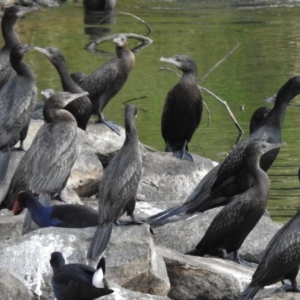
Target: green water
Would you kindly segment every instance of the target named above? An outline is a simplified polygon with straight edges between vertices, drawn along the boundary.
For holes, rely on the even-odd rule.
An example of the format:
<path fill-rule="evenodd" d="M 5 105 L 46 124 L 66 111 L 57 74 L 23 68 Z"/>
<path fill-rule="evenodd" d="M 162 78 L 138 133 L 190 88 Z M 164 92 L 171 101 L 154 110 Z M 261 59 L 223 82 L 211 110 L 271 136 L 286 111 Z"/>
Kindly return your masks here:
<path fill-rule="evenodd" d="M 146 99 L 134 101 L 140 110 L 137 120 L 137 126 L 141 142 L 162 150 L 164 145 L 160 132 L 160 118 L 162 108 L 167 92 L 179 79 L 171 72 L 159 71 L 160 66 L 171 67 L 159 61 L 160 56 L 168 57 L 178 54 L 186 54 L 193 57 L 198 67 L 199 80 L 222 58 L 239 43 L 239 48 L 208 77 L 202 84 L 227 102 L 239 123 L 245 131 L 244 137 L 248 136 L 248 124 L 253 111 L 258 107 L 269 105 L 263 100 L 274 94 L 290 77 L 299 74 L 300 42 L 300 6 L 266 6 L 257 1 L 254 7 L 242 1 L 243 7 L 236 1 L 177 1 L 124 0 L 118 1 L 115 11 L 132 13 L 145 20 L 151 27 L 153 31 L 149 37 L 155 41 L 151 45 L 136 53 L 136 64 L 124 88 L 109 104 L 105 110 L 105 117 L 123 125 L 124 100 L 147 95 Z M 102 44 L 98 49 L 109 53 L 104 55 L 91 53 L 84 49 L 86 44 L 100 36 L 124 32 L 131 32 L 144 35 L 148 33 L 146 27 L 136 20 L 128 16 L 118 15 L 112 18 L 112 23 L 104 24 L 85 24 L 99 21 L 102 17 L 96 13 L 85 17 L 82 5 L 71 1 L 57 8 L 45 9 L 32 13 L 19 21 L 16 28 L 23 42 L 41 47 L 54 46 L 60 49 L 65 55 L 70 71 L 90 72 L 114 56 L 114 45 L 110 42 Z M 288 145 L 283 148 L 269 172 L 272 183 L 268 208 L 274 220 L 287 221 L 299 206 L 299 185 L 297 175 L 299 164 L 300 141 L 298 132 L 300 116 L 300 98 L 296 98 L 288 108 L 281 137 Z M 203 114 L 201 125 L 190 144 L 190 151 L 220 162 L 235 142 L 238 133 L 223 106 L 203 91 L 204 99 L 208 106 L 211 114 L 211 123 L 207 129 L 207 113 Z M 35 71 L 38 89 L 51 88 L 60 91 L 61 85 L 57 72 L 41 53 L 33 51 L 28 54 L 25 59 Z M 131 49 L 139 43 L 131 39 L 129 43 Z M 238 108 L 245 104 L 245 112 Z"/>

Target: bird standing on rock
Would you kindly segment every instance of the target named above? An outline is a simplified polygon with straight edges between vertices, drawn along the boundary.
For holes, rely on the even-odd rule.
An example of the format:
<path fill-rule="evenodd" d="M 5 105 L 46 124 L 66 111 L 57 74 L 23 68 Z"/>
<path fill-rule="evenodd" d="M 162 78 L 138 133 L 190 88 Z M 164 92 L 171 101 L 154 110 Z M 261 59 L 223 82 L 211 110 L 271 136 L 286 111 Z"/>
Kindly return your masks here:
<path fill-rule="evenodd" d="M 51 195 L 58 193 L 65 187 L 72 168 L 77 157 L 77 124 L 75 119 L 71 113 L 63 109 L 70 102 L 80 97 L 87 95 L 87 92 L 77 94 L 73 94 L 66 92 L 58 92 L 49 97 L 44 106 L 44 117 L 45 123 L 38 131 L 30 147 L 19 163 L 24 166 L 24 175 L 26 179 L 26 189 L 39 196 L 39 200 L 43 205 L 50 206 Z M 28 229 L 34 229 L 31 219 L 30 214 L 27 212 L 23 227 L 25 231 Z"/>
<path fill-rule="evenodd" d="M 63 55 L 59 49 L 53 47 L 49 47 L 45 48 L 35 47 L 35 51 L 36 50 L 44 54 L 48 59 L 52 63 L 59 73 L 64 91 L 72 93 L 81 93 L 85 91 L 74 82 L 70 75 L 69 76 L 67 65 L 65 59 Z M 88 96 L 84 96 L 69 103 L 64 109 L 70 112 L 75 118 L 77 122 L 78 127 L 82 129 L 82 130 L 86 130 L 86 128 L 92 112 L 92 104 Z"/>
<path fill-rule="evenodd" d="M 300 230 L 299 232 L 300 224 L 300 211 L 299 209 L 295 216 L 278 231 L 273 237 L 265 249 L 264 254 L 255 272 L 252 277 L 252 281 L 239 298 L 237 300 L 244 300 L 253 299 L 257 292 L 264 287 L 275 283 L 281 281 L 283 285 L 282 289 L 286 291 L 300 292 L 300 290 L 297 284 L 296 278 L 298 274 L 300 262 Z M 292 285 L 285 284 L 284 279 L 289 279 Z"/>
<path fill-rule="evenodd" d="M 26 7 L 17 5 L 14 5 L 5 9 L 4 14 L 2 18 L 1 24 L 2 34 L 5 44 L 0 51 L 0 90 L 11 77 L 15 75 L 15 71 L 12 66 L 10 62 L 10 53 L 13 47 L 17 44 L 21 43 L 20 39 L 14 29 L 14 27 L 18 19 L 28 13 L 38 9 L 38 8 L 34 6 L 30 7 Z"/>
<path fill-rule="evenodd" d="M 106 295 L 113 293 L 114 291 L 110 289 L 104 277 L 105 273 L 105 258 L 103 257 L 99 262 L 96 269 L 88 265 L 80 264 L 79 263 L 65 264 L 65 261 L 61 252 L 53 252 L 51 255 L 50 263 L 53 270 L 52 283 L 53 292 L 57 300 L 93 300 Z"/>
<path fill-rule="evenodd" d="M 78 73 L 71 74 L 71 76 L 78 85 L 84 90 L 89 92 L 89 97 L 91 100 L 93 107 L 92 113 L 98 115 L 98 122 L 103 123 L 118 134 L 120 134 L 119 130 L 114 123 L 105 119 L 102 111 L 111 99 L 119 92 L 126 82 L 135 62 L 135 57 L 133 53 L 126 48 L 127 44 L 127 37 L 121 33 L 113 40 L 116 45 L 116 49 L 117 57 L 112 59 L 104 64 L 89 75 L 81 74 L 78 79 Z"/>
<path fill-rule="evenodd" d="M 253 141 L 264 141 L 270 143 L 277 143 L 281 142 L 281 131 L 287 106 L 292 99 L 300 93 L 300 76 L 296 76 L 289 79 L 279 90 L 277 94 L 274 106 L 265 118 L 246 140 L 238 144 L 228 155 L 225 160 L 211 170 L 200 182 L 192 193 L 183 204 L 177 207 L 171 208 L 150 217 L 151 225 L 161 225 L 167 222 L 170 217 L 181 213 L 194 214 L 197 212 L 203 212 L 212 208 L 228 204 L 231 200 L 233 196 L 244 192 L 251 187 L 252 183 L 248 181 L 248 174 L 244 168 L 243 159 L 244 152 L 247 145 Z M 260 166 L 266 172 L 270 167 L 279 153 L 279 149 L 274 149 L 264 154 L 260 160 Z"/>
<path fill-rule="evenodd" d="M 11 149 L 20 139 L 20 145 L 19 150 L 23 150 L 23 142 L 26 138 L 31 116 L 35 106 L 37 93 L 35 83 L 35 78 L 31 66 L 22 61 L 24 54 L 33 48 L 25 44 L 16 44 L 11 51 L 10 56 L 10 61 L 12 66 L 16 73 L 2 88 L 0 91 L 0 182 L 4 180 L 7 171 L 10 158 L 10 153 Z"/>
<path fill-rule="evenodd" d="M 249 179 L 252 183 L 251 187 L 243 193 L 234 196 L 230 201 L 216 216 L 211 223 L 204 236 L 195 249 L 186 254 L 198 256 L 203 256 L 206 254 L 216 256 L 220 256 L 225 259 L 227 258 L 227 253 L 234 252 L 234 258 L 239 264 L 252 265 L 239 258 L 238 250 L 248 235 L 260 219 L 265 210 L 270 189 L 270 182 L 267 174 L 259 167 L 259 161 L 261 156 L 269 151 L 285 145 L 281 143 L 275 144 L 271 144 L 264 142 L 254 141 L 249 144 L 244 151 L 243 160 L 243 167 L 247 172 Z"/>
<path fill-rule="evenodd" d="M 142 157 L 140 149 L 138 137 L 135 126 L 134 119 L 137 114 L 137 108 L 133 105 L 127 105 L 125 108 L 125 124 L 126 136 L 125 141 L 121 149 L 113 158 L 105 170 L 102 180 L 100 181 L 98 206 L 99 212 L 99 224 L 92 240 L 87 254 L 88 258 L 94 258 L 102 254 L 108 243 L 111 235 L 113 223 L 120 222 L 119 219 L 126 211 L 131 218 L 133 223 L 140 224 L 144 223 L 135 219 L 134 212 L 138 186 L 141 178 L 142 170 Z"/>
<path fill-rule="evenodd" d="M 173 64 L 184 73 L 178 83 L 169 91 L 163 109 L 161 120 L 161 132 L 166 144 L 165 151 L 171 151 L 175 157 L 188 160 L 193 161 L 191 154 L 187 152 L 188 150 L 188 145 L 195 131 L 199 126 L 202 114 L 203 106 L 201 90 L 200 89 L 196 82 L 197 78 L 197 68 L 195 63 L 189 56 L 183 55 L 176 55 L 171 58 L 161 58 L 160 61 L 168 62 Z"/>

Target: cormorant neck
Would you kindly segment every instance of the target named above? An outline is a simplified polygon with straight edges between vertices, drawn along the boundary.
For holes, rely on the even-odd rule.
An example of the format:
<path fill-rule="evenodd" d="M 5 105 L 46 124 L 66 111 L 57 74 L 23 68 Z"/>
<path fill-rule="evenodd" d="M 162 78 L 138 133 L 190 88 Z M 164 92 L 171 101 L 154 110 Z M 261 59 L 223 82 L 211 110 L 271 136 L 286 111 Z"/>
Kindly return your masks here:
<path fill-rule="evenodd" d="M 65 61 L 60 61 L 60 63 L 56 64 L 55 63 L 53 64 L 57 70 L 60 76 L 62 85 L 64 91 L 70 91 L 70 88 L 74 87 L 76 84 L 73 80 L 68 72 L 68 70 L 67 65 Z"/>
<path fill-rule="evenodd" d="M 135 125 L 133 120 L 131 119 L 130 121 L 126 121 L 125 124 L 126 135 L 126 139 L 125 142 L 133 141 L 137 141 L 138 139 L 138 137 Z"/>
<path fill-rule="evenodd" d="M 1 28 L 2 30 L 2 34 L 5 42 L 5 46 L 4 47 L 8 49 L 12 49 L 12 47 L 16 44 L 20 43 L 20 40 L 17 34 L 14 30 L 14 26 L 17 20 L 17 18 L 14 19 L 8 18 L 4 16 L 2 20 Z"/>
<path fill-rule="evenodd" d="M 250 173 L 252 177 L 256 182 L 264 184 L 264 181 L 262 181 L 266 178 L 268 178 L 267 174 L 261 169 L 260 164 L 260 159 L 261 155 L 257 154 L 255 155 L 251 155 L 246 157 L 245 160 L 246 158 L 247 169 L 249 173 Z"/>
<path fill-rule="evenodd" d="M 34 78 L 34 74 L 30 66 L 24 62 L 20 59 L 19 58 L 17 59 L 11 59 L 10 61 L 13 68 L 16 72 L 19 75 L 23 76 L 27 76 L 31 78 Z"/>
<path fill-rule="evenodd" d="M 191 81 L 196 82 L 197 78 L 197 72 L 194 70 L 189 70 L 191 71 L 184 72 L 181 78 L 181 81 L 184 82 Z"/>
<path fill-rule="evenodd" d="M 131 50 L 127 50 L 126 47 L 127 46 L 120 46 L 116 45 L 116 53 L 119 58 L 121 58 L 124 54 L 125 53 Z"/>
<path fill-rule="evenodd" d="M 77 124 L 76 120 L 73 115 L 64 109 L 52 108 L 47 107 L 45 104 L 43 112 L 44 116 L 44 119 L 46 123 L 60 122 L 64 122 L 73 123 L 76 127 L 77 125 Z"/>

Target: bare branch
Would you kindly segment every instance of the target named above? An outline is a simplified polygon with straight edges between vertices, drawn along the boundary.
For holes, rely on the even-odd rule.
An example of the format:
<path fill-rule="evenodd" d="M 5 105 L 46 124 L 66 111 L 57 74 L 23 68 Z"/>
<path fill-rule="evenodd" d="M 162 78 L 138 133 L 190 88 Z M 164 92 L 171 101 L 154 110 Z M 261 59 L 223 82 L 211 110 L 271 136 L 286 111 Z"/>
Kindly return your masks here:
<path fill-rule="evenodd" d="M 153 40 L 145 36 L 136 34 L 134 33 L 121 33 L 124 35 L 128 38 L 132 38 L 138 40 L 142 42 L 142 44 L 132 49 L 131 50 L 131 51 L 136 52 L 136 51 L 148 46 L 149 45 L 153 43 Z M 96 46 L 106 41 L 111 40 L 112 40 L 119 35 L 119 33 L 117 34 L 102 37 L 94 41 L 93 41 L 86 45 L 86 49 L 92 52 L 96 52 L 95 50 Z"/>
<path fill-rule="evenodd" d="M 202 101 L 204 106 L 206 110 L 208 115 L 208 119 L 207 128 L 208 128 L 210 124 L 211 118 L 210 112 L 206 103 L 204 102 L 206 101 Z"/>
<path fill-rule="evenodd" d="M 169 71 L 173 73 L 179 77 L 181 78 L 181 75 L 172 69 L 170 68 L 160 67 L 160 71 Z"/>
<path fill-rule="evenodd" d="M 124 105 L 129 102 L 142 99 L 148 98 L 148 95 L 144 95 L 144 96 L 132 98 L 127 100 L 123 102 Z"/>
<path fill-rule="evenodd" d="M 200 82 L 200 84 L 205 80 L 206 80 L 211 73 L 222 63 L 232 54 L 234 53 L 239 46 L 239 43 L 228 53 L 218 62 L 203 76 L 199 82 Z"/>

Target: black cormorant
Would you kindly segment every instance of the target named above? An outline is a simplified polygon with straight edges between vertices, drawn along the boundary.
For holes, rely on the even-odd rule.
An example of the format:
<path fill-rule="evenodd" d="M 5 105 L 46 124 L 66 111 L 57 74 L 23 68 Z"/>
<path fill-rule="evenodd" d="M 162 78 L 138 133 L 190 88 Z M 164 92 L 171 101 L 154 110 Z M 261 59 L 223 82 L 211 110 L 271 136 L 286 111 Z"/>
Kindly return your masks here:
<path fill-rule="evenodd" d="M 85 91 L 74 82 L 70 75 L 69 76 L 67 65 L 64 57 L 60 50 L 56 48 L 52 47 L 43 48 L 35 47 L 36 50 L 44 54 L 57 70 L 60 76 L 61 81 L 62 85 L 64 91 L 72 93 L 80 93 Z M 88 96 L 84 96 L 73 101 L 67 105 L 64 109 L 65 109 L 72 113 L 75 118 L 77 122 L 78 127 L 84 130 L 86 130 L 87 125 L 89 120 L 92 113 L 92 104 Z"/>
<path fill-rule="evenodd" d="M 300 211 L 299 209 L 295 216 L 278 231 L 273 237 L 265 249 L 264 254 L 253 276 L 250 284 L 238 299 L 239 300 L 244 300 L 253 299 L 257 292 L 265 286 L 271 285 L 281 280 L 283 284 L 283 289 L 287 291 L 291 290 L 295 292 L 300 292 L 296 279 L 299 270 L 300 260 L 300 230 L 299 232 L 300 224 Z M 291 281 L 291 286 L 283 283 L 285 278 Z"/>
<path fill-rule="evenodd" d="M 264 141 L 270 143 L 279 143 L 281 140 L 281 130 L 287 106 L 292 99 L 300 93 L 300 77 L 296 76 L 289 79 L 280 89 L 277 94 L 274 107 L 266 117 L 260 124 L 251 134 L 246 140 L 238 144 L 229 154 L 224 161 L 214 168 L 205 176 L 192 193 L 183 204 L 177 207 L 168 209 L 149 218 L 152 225 L 161 225 L 167 222 L 166 220 L 172 216 L 177 215 L 184 212 L 189 214 L 193 214 L 197 212 L 202 212 L 215 207 L 227 204 L 234 195 L 245 192 L 251 186 L 251 182 L 247 180 L 248 175 L 243 166 L 242 159 L 245 148 L 251 141 Z M 279 153 L 279 149 L 273 149 L 262 156 L 260 162 L 261 168 L 266 172 L 270 167 Z"/>
<path fill-rule="evenodd" d="M 49 97 L 44 106 L 44 117 L 45 123 L 38 131 L 30 147 L 21 161 L 25 159 L 25 165 L 26 189 L 39 196 L 39 201 L 44 205 L 48 206 L 50 203 L 51 195 L 55 193 L 60 193 L 66 184 L 72 168 L 77 157 L 77 124 L 75 119 L 71 113 L 63 109 L 67 104 L 74 100 L 87 94 L 87 92 L 77 94 L 73 94 L 66 92 L 58 92 Z M 24 224 L 24 229 L 30 227 L 31 221 L 30 214 L 27 213 Z"/>
<path fill-rule="evenodd" d="M 2 35 L 5 43 L 3 47 L 1 48 L 0 53 L 0 90 L 4 85 L 11 77 L 15 75 L 15 72 L 11 65 L 10 60 L 10 53 L 14 45 L 19 44 L 20 40 L 17 34 L 14 30 L 14 26 L 19 18 L 27 13 L 32 11 L 37 10 L 37 7 L 28 7 L 13 5 L 12 7 L 6 8 L 1 22 Z"/>
<path fill-rule="evenodd" d="M 115 7 L 116 3 L 116 0 L 84 0 L 83 2 L 85 9 L 90 10 L 94 10 L 92 11 L 99 10 L 111 10 Z"/>
<path fill-rule="evenodd" d="M 252 116 L 250 121 L 249 132 L 250 134 L 256 130 L 261 124 L 261 122 L 265 119 L 272 109 L 273 108 L 267 107 L 259 107 L 259 108 L 255 110 Z"/>
<path fill-rule="evenodd" d="M 77 72 L 74 77 L 71 73 L 71 75 L 78 85 L 80 85 L 82 89 L 89 92 L 89 98 L 91 99 L 93 107 L 93 114 L 97 114 L 99 118 L 98 122 L 106 124 L 109 128 L 119 134 L 119 130 L 115 124 L 110 121 L 104 119 L 103 110 L 109 101 L 119 92 L 126 82 L 130 72 L 134 66 L 135 60 L 135 56 L 130 50 L 126 48 L 127 43 L 127 39 L 125 35 L 121 34 L 112 40 L 116 43 L 116 49 L 117 57 L 112 59 L 104 64 L 89 75 L 82 75 L 80 80 L 75 79 Z"/>
<path fill-rule="evenodd" d="M 13 207 L 13 213 L 18 214 L 22 212 L 24 208 L 28 209 L 33 220 L 39 227 L 47 227 L 51 226 L 55 227 L 76 228 L 81 228 L 97 226 L 98 224 L 98 212 L 90 207 L 83 205 L 69 204 L 63 205 L 47 206 L 43 206 L 38 200 L 32 193 L 23 191 L 18 193 L 17 199 Z"/>
<path fill-rule="evenodd" d="M 51 255 L 50 263 L 53 270 L 52 285 L 54 294 L 57 300 L 92 300 L 113 293 L 114 291 L 110 289 L 104 277 L 105 273 L 105 259 L 103 256 L 98 264 L 96 269 L 88 265 L 75 263 L 69 264 L 65 264 L 65 261 L 61 252 L 53 252 Z"/>
<path fill-rule="evenodd" d="M 245 239 L 255 226 L 265 211 L 270 189 L 270 182 L 267 174 L 260 168 L 259 163 L 260 157 L 265 153 L 273 149 L 278 148 L 285 145 L 281 143 L 275 144 L 271 144 L 264 142 L 255 141 L 248 144 L 243 154 L 243 168 L 247 173 L 252 184 L 250 188 L 243 193 L 234 196 L 229 202 L 216 216 L 211 223 L 204 236 L 195 249 L 187 253 L 191 255 L 200 256 L 207 254 L 215 256 L 220 256 L 226 260 L 228 253 L 234 252 L 235 260 L 239 263 L 247 263 L 239 259 L 238 251 Z"/>
<path fill-rule="evenodd" d="M 194 160 L 188 151 L 188 144 L 200 123 L 203 107 L 201 90 L 200 89 L 196 82 L 197 78 L 197 68 L 195 63 L 189 56 L 183 55 L 176 55 L 171 58 L 160 58 L 161 61 L 172 63 L 184 73 L 178 83 L 169 91 L 164 105 L 161 120 L 161 132 L 166 144 L 165 151 L 169 151 L 173 152 L 173 155 L 181 159 Z"/>
<path fill-rule="evenodd" d="M 142 223 L 135 218 L 134 213 L 137 191 L 141 176 L 142 170 L 142 159 L 137 132 L 135 127 L 134 118 L 137 113 L 137 108 L 133 105 L 127 105 L 125 108 L 125 124 L 126 136 L 125 141 L 121 149 L 113 158 L 105 170 L 102 180 L 100 181 L 98 206 L 99 210 L 99 224 L 91 243 L 87 254 L 88 258 L 94 258 L 98 256 L 105 250 L 111 235 L 112 227 L 114 222 L 118 222 L 119 218 L 126 212 L 131 218 L 133 223 L 140 224 Z"/>
<path fill-rule="evenodd" d="M 31 117 L 32 112 L 34 109 L 36 101 L 36 91 L 35 80 L 33 72 L 29 65 L 22 61 L 24 54 L 32 48 L 24 44 L 16 44 L 13 48 L 10 55 L 10 61 L 12 66 L 16 73 L 2 88 L 0 91 L 0 182 L 3 181 L 6 174 L 10 157 L 10 149 L 20 140 L 20 149 L 23 150 L 23 142 L 26 137 Z"/>

